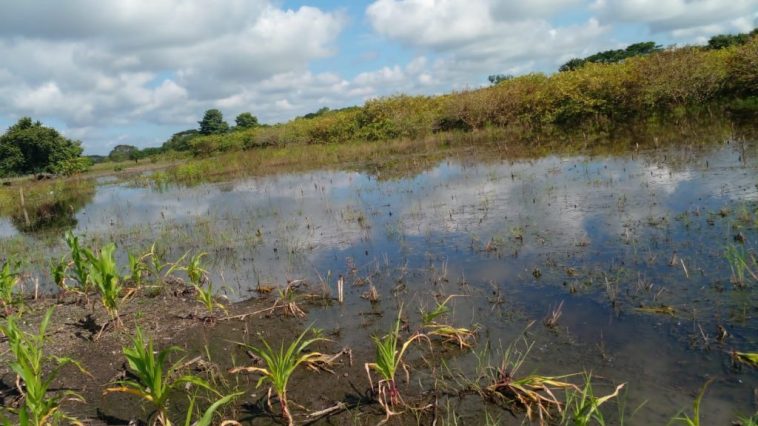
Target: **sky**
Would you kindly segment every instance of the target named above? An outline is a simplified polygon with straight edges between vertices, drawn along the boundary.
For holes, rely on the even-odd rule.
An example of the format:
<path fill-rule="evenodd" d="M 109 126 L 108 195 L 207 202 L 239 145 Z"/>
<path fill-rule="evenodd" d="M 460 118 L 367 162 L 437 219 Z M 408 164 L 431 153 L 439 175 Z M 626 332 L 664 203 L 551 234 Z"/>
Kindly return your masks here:
<path fill-rule="evenodd" d="M 0 129 L 5 129 L 25 115 L 60 130 L 65 136 L 82 141 L 86 154 L 106 154 L 116 145 L 159 146 L 175 132 L 196 127 L 206 109 L 219 108 L 231 125 L 239 112 L 251 112 L 265 123 L 283 122 L 325 106 L 331 108 L 362 104 L 368 99 L 401 93 L 430 95 L 484 86 L 490 74 L 552 73 L 567 60 L 649 39 L 663 45 L 705 43 L 713 34 L 747 32 L 758 26 L 758 0 L 356 0 L 352 1 L 238 0 L 0 0 Z"/>

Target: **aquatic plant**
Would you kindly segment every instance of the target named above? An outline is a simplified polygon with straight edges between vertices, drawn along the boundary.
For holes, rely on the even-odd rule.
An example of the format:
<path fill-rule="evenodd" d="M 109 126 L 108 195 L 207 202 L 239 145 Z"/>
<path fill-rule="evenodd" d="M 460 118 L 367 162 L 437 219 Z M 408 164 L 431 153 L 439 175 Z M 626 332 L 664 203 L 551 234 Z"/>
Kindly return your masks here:
<path fill-rule="evenodd" d="M 145 339 L 140 327 L 137 327 L 130 347 L 124 347 L 122 351 L 127 361 L 129 371 L 136 379 L 126 379 L 116 382 L 116 386 L 107 388 L 104 394 L 115 393 L 126 393 L 136 396 L 149 403 L 154 410 L 150 417 L 156 423 L 166 426 L 171 425 L 167 410 L 170 395 L 175 391 L 186 385 L 193 385 L 206 390 L 215 395 L 220 395 L 213 387 L 200 377 L 190 374 L 178 375 L 183 363 L 181 359 L 168 366 L 168 358 L 170 354 L 181 350 L 176 347 L 169 347 L 156 352 L 151 338 Z M 228 395 L 218 400 L 228 402 L 233 397 Z"/>
<path fill-rule="evenodd" d="M 265 339 L 261 338 L 263 346 L 241 345 L 263 360 L 266 367 L 239 367 L 231 369 L 231 373 L 247 372 L 262 374 L 255 387 L 259 387 L 265 382 L 269 382 L 271 386 L 268 392 L 268 402 L 271 407 L 271 394 L 272 388 L 278 397 L 282 413 L 289 425 L 294 425 L 294 421 L 288 406 L 287 387 L 290 378 L 299 365 L 317 359 L 323 355 L 318 352 L 303 353 L 307 348 L 314 343 L 325 339 L 319 337 L 308 339 L 304 339 L 310 330 L 309 326 L 293 341 L 286 348 L 283 341 L 278 350 L 273 349 Z"/>
<path fill-rule="evenodd" d="M 84 402 L 83 398 L 75 392 L 70 391 L 50 392 L 51 383 L 58 377 L 62 368 L 67 365 L 73 365 L 84 372 L 83 368 L 74 360 L 70 358 L 45 355 L 44 348 L 46 331 L 54 308 L 50 308 L 43 317 L 37 332 L 33 334 L 21 330 L 17 323 L 17 318 L 10 316 L 4 325 L 0 325 L 0 332 L 6 337 L 10 351 L 13 357 L 9 367 L 17 374 L 18 380 L 24 384 L 18 387 L 23 399 L 19 407 L 10 411 L 17 416 L 18 424 L 38 426 L 59 424 L 64 420 L 69 423 L 78 423 L 78 421 L 61 411 L 61 404 L 67 400 L 72 400 Z"/>

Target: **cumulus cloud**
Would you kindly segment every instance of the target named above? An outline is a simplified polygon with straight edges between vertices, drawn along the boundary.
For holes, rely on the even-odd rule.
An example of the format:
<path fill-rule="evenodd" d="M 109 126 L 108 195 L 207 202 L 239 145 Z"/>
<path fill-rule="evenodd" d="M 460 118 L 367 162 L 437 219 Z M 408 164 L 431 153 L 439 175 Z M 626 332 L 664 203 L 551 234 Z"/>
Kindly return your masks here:
<path fill-rule="evenodd" d="M 81 0 L 67 2 L 43 1 L 6 3 L 0 21 L 0 115 L 10 120 L 23 114 L 63 121 L 70 129 L 95 125 L 119 125 L 142 120 L 158 125 L 192 122 L 204 108 L 229 104 L 242 111 L 251 109 L 252 103 L 233 102 L 235 95 L 281 74 L 307 73 L 309 62 L 335 54 L 334 42 L 344 27 L 346 18 L 342 12 L 329 12 L 306 6 L 295 9 L 283 9 L 270 0 L 224 0 L 211 3 L 182 0 L 156 2 L 147 0 L 108 2 Z M 282 99 L 272 99 L 271 103 L 286 106 Z"/>
<path fill-rule="evenodd" d="M 719 33 L 742 31 L 750 31 L 758 22 L 758 0 L 733 0 L 729 1 L 715 0 L 596 0 L 592 7 L 600 16 L 604 22 L 614 22 L 637 23 L 645 25 L 653 33 L 667 33 L 676 38 L 688 40 L 699 36 L 703 37 Z"/>

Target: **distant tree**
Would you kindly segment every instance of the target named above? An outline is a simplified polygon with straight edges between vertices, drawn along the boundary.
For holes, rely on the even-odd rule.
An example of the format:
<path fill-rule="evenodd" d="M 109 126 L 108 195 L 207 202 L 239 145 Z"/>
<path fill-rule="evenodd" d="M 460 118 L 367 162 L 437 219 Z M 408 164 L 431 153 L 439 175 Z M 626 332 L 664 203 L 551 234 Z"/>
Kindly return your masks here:
<path fill-rule="evenodd" d="M 661 51 L 662 47 L 654 42 L 649 41 L 632 44 L 623 49 L 616 49 L 599 52 L 582 59 L 578 58 L 574 58 L 563 64 L 559 69 L 561 72 L 574 70 L 582 67 L 587 63 L 615 63 L 631 57 L 645 55 Z"/>
<path fill-rule="evenodd" d="M 128 160 L 134 160 L 136 161 L 139 150 L 136 146 L 122 144 L 114 147 L 109 154 L 108 157 L 110 161 L 117 162 Z"/>
<path fill-rule="evenodd" d="M 236 127 L 240 129 L 245 129 L 257 127 L 259 125 L 257 117 L 253 115 L 249 112 L 243 112 L 238 115 L 235 120 Z"/>
<path fill-rule="evenodd" d="M 492 75 L 488 76 L 488 80 L 492 85 L 496 85 L 504 81 L 506 81 L 510 80 L 514 78 L 513 75 L 497 74 L 496 75 Z"/>
<path fill-rule="evenodd" d="M 200 126 L 199 133 L 205 135 L 226 133 L 229 129 L 228 123 L 224 121 L 222 113 L 217 109 L 211 109 L 206 111 L 202 120 L 198 122 Z"/>
<path fill-rule="evenodd" d="M 82 152 L 81 143 L 66 138 L 59 134 L 55 129 L 43 126 L 39 121 L 34 122 L 28 117 L 23 117 L 0 137 L 0 175 L 5 176 L 26 174 L 42 172 L 61 173 L 74 173 L 86 167 L 87 162 L 78 161 Z"/>
<path fill-rule="evenodd" d="M 745 44 L 750 38 L 750 34 L 743 33 L 734 35 L 728 34 L 724 34 L 716 35 L 710 38 L 708 42 L 708 48 L 713 49 L 721 49 L 726 48 L 732 46 Z"/>
<path fill-rule="evenodd" d="M 582 67 L 587 62 L 583 59 L 577 58 L 572 58 L 561 66 L 559 69 L 560 72 L 570 71 L 578 69 Z"/>
<path fill-rule="evenodd" d="M 330 108 L 326 107 L 323 107 L 316 111 L 317 112 L 308 113 L 303 116 L 303 118 L 308 119 L 310 119 L 315 118 L 324 114 L 330 111 Z"/>
<path fill-rule="evenodd" d="M 190 149 L 189 141 L 201 134 L 195 129 L 191 129 L 176 133 L 167 141 L 161 146 L 164 151 L 186 151 Z"/>

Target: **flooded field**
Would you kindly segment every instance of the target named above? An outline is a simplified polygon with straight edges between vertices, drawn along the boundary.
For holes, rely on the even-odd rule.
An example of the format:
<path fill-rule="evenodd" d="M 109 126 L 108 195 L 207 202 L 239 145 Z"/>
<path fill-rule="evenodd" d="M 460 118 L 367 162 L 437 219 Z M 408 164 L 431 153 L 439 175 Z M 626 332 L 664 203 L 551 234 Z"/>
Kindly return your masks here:
<path fill-rule="evenodd" d="M 521 372 L 559 375 L 591 371 L 598 395 L 611 393 L 618 383 L 626 385 L 606 414 L 607 423 L 645 424 L 665 424 L 682 409 L 690 409 L 697 393 L 709 379 L 715 379 L 703 399 L 703 424 L 725 424 L 756 411 L 758 371 L 734 359 L 732 352 L 758 351 L 758 245 L 758 142 L 749 140 L 721 140 L 704 143 L 645 148 L 614 155 L 582 154 L 513 159 L 496 152 L 458 153 L 416 173 L 390 174 L 335 169 L 245 178 L 187 186 L 163 183 L 147 174 L 131 179 L 104 178 L 91 183 L 75 207 L 53 210 L 36 227 L 18 215 L 0 219 L 1 252 L 27 259 L 27 291 L 34 282 L 44 291 L 56 289 L 49 276 L 50 260 L 65 253 L 62 235 L 67 228 L 95 245 L 114 240 L 125 265 L 127 252 L 144 252 L 155 242 L 166 259 L 178 259 L 185 253 L 208 253 L 205 266 L 214 285 L 231 301 L 274 299 L 269 290 L 289 284 L 307 317 L 282 319 L 279 325 L 293 335 L 312 323 L 333 339 L 332 351 L 351 347 L 355 363 L 350 377 L 315 395 L 307 390 L 333 379 L 328 373 L 302 373 L 290 388 L 290 397 L 304 406 L 359 399 L 368 388 L 362 363 L 373 361 L 372 335 L 386 335 L 401 308 L 412 330 L 432 308 L 449 297 L 446 323 L 476 331 L 469 350 L 435 341 L 432 352 L 423 341 L 407 355 L 412 366 L 406 399 L 437 404 L 433 415 L 409 411 L 391 421 L 402 423 L 482 424 L 486 421 L 520 425 L 524 412 L 512 413 L 458 388 L 464 377 L 474 381 L 485 352 L 495 360 L 513 341 L 521 350 L 533 343 Z M 219 349 L 239 340 L 237 323 L 220 322 L 188 336 L 184 341 Z M 373 424 L 383 417 L 377 405 L 372 415 L 355 408 L 324 422 Z M 336 303 L 338 280 L 344 280 L 344 303 Z M 251 416 L 255 424 L 271 422 L 271 418 Z M 277 335 L 268 327 L 263 334 Z"/>

